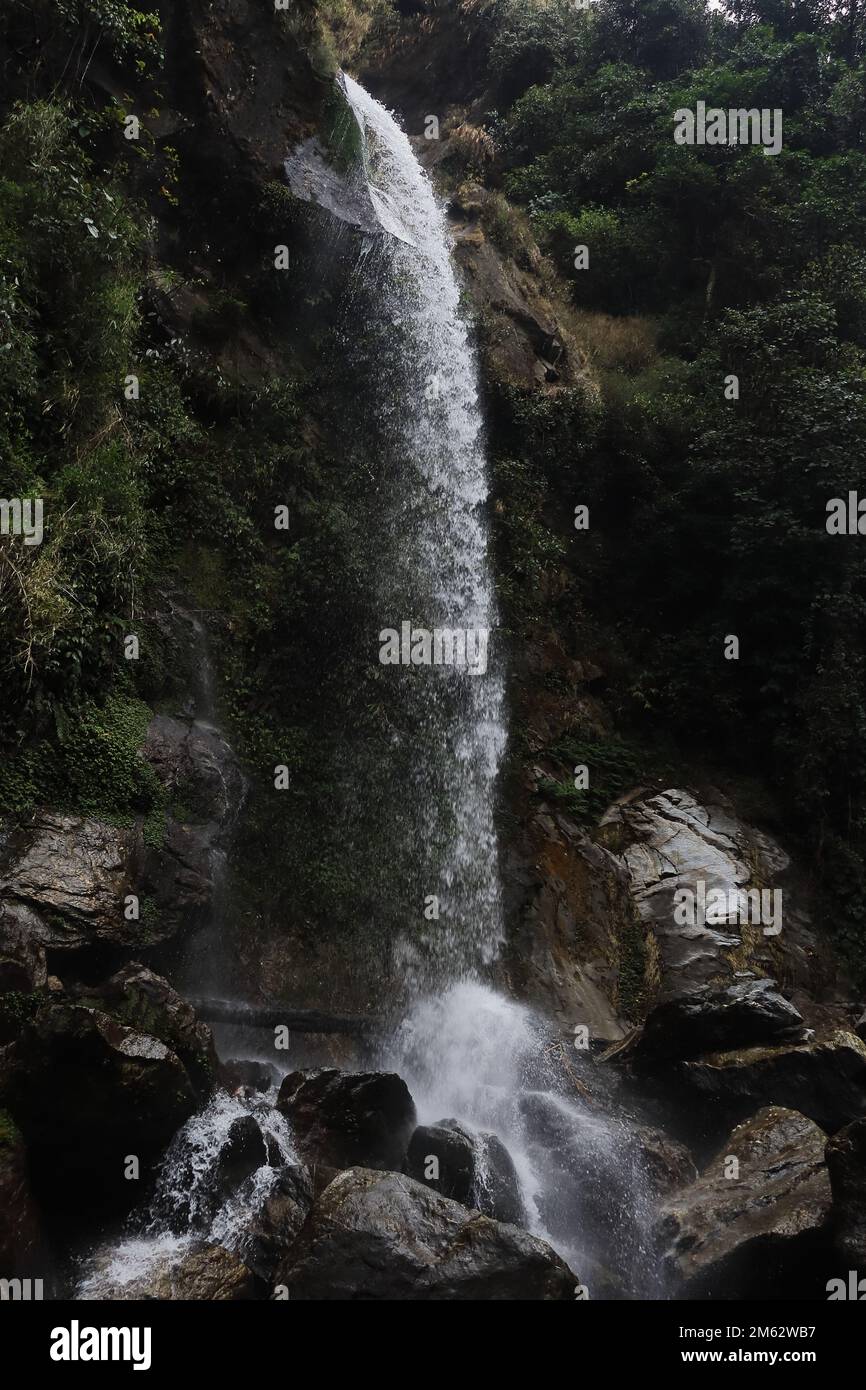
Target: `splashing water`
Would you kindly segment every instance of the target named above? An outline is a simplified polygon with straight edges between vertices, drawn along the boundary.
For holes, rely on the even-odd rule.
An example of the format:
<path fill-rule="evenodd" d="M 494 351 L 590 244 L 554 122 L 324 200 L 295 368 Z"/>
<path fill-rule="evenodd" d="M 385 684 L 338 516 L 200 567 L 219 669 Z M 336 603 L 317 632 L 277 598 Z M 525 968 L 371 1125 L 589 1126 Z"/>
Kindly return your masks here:
<path fill-rule="evenodd" d="M 206 1105 L 178 1130 L 162 1161 L 155 1190 L 146 1210 L 135 1214 L 131 1223 L 136 1231 L 114 1245 L 92 1251 L 83 1263 L 76 1297 L 86 1300 L 137 1296 L 152 1286 L 155 1278 L 169 1276 L 181 1259 L 203 1239 L 221 1245 L 243 1257 L 248 1242 L 250 1217 L 261 1209 L 277 1179 L 280 1166 L 298 1162 L 287 1123 L 274 1106 L 276 1090 L 249 1100 L 218 1090 Z M 229 1184 L 223 1193 L 219 1170 L 233 1126 L 251 1116 L 256 1121 L 268 1156 L 240 1185 Z"/>

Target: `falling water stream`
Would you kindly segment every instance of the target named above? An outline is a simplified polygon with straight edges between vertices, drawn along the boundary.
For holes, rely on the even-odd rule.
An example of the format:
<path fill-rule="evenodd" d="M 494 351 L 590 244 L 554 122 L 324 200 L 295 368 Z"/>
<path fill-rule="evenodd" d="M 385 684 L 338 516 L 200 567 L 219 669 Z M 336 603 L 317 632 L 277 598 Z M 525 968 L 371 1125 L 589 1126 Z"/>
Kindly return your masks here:
<path fill-rule="evenodd" d="M 488 979 L 503 939 L 503 916 L 495 814 L 497 778 L 506 746 L 505 689 L 486 521 L 487 463 L 475 354 L 464 318 L 444 210 L 396 118 L 348 76 L 343 88 L 363 134 L 363 182 L 386 234 L 365 242 L 356 272 L 369 280 L 392 332 L 393 362 L 380 373 L 381 399 L 374 403 L 383 444 L 401 464 L 390 501 L 389 526 L 400 540 L 377 581 L 375 598 L 383 630 L 408 621 L 429 631 L 439 628 L 488 633 L 485 670 L 421 664 L 412 671 L 415 702 L 413 785 L 400 793 L 416 800 L 417 854 L 439 912 L 405 927 L 395 948 L 408 998 L 403 1022 L 380 1047 L 379 1065 L 405 1077 L 424 1124 L 454 1117 L 473 1133 L 495 1133 L 508 1148 L 517 1171 L 528 1228 L 548 1239 L 584 1278 L 586 1267 L 615 1266 L 627 1295 L 638 1287 L 645 1209 L 643 1177 L 624 1123 L 606 1118 L 568 1080 L 578 1062 L 554 1058 L 550 1033 L 529 1009 L 497 993 Z M 202 1224 L 196 1206 L 230 1124 L 256 1106 L 221 1093 L 178 1134 L 164 1163 L 156 1196 L 135 1233 L 88 1274 L 82 1293 L 92 1298 L 118 1278 L 134 1281 L 157 1251 L 171 1256 Z M 210 1221 L 210 1237 L 239 1249 L 249 1203 L 262 1197 L 254 1183 L 243 1203 L 228 1201 Z M 291 1137 L 276 1120 L 269 1123 L 280 1162 L 291 1159 Z"/>

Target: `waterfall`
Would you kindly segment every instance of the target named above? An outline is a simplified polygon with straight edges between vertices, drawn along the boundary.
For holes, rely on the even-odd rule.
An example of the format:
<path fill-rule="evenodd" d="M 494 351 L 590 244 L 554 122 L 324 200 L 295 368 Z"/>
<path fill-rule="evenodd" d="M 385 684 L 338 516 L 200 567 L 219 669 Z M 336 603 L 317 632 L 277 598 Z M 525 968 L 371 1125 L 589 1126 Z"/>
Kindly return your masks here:
<path fill-rule="evenodd" d="M 584 1261 L 628 1269 L 627 1284 L 634 1287 L 646 1214 L 644 1178 L 626 1125 L 606 1120 L 574 1092 L 576 1058 L 554 1057 L 549 1030 L 526 1008 L 498 994 L 486 980 L 504 935 L 495 817 L 496 781 L 506 746 L 505 692 L 486 512 L 488 474 L 477 365 L 461 304 L 445 212 L 397 119 L 348 76 L 344 88 L 364 136 L 364 180 L 380 221 L 388 233 L 361 258 L 358 274 L 374 280 L 384 318 L 392 323 L 395 360 L 383 371 L 377 409 L 380 434 L 398 457 L 389 522 L 401 542 L 383 569 L 377 592 L 383 628 L 399 626 L 398 618 L 414 618 L 422 629 L 442 625 L 489 631 L 489 662 L 484 674 L 471 675 L 420 665 L 400 693 L 423 709 L 415 735 L 414 794 L 426 810 L 416 850 L 441 907 L 439 918 L 401 941 L 403 974 L 412 987 L 405 1018 L 382 1052 L 381 1063 L 405 1076 L 424 1124 L 452 1117 L 477 1133 L 493 1133 L 505 1143 L 517 1169 L 527 1224 L 581 1269 Z M 400 600 L 413 611 L 393 611 Z M 634 1220 L 622 1221 L 627 1206 Z"/>
<path fill-rule="evenodd" d="M 413 621 L 419 629 L 488 634 L 486 672 L 472 675 L 466 667 L 418 666 L 413 670 L 414 690 L 407 691 L 418 709 L 413 794 L 421 811 L 419 845 L 427 856 L 427 894 L 439 900 L 439 917 L 403 943 L 403 975 L 459 974 L 494 956 L 501 938 L 501 908 L 494 810 L 495 784 L 506 743 L 502 657 L 498 648 L 497 611 L 488 553 L 486 461 L 476 362 L 460 307 L 460 291 L 453 266 L 445 214 L 405 134 L 391 114 L 348 76 L 344 89 L 364 134 L 364 178 L 381 222 L 390 231 L 362 261 L 358 273 L 373 277 L 397 352 L 383 373 L 377 409 L 379 430 L 398 462 L 388 524 L 399 540 L 382 569 L 375 601 L 385 630 Z"/>

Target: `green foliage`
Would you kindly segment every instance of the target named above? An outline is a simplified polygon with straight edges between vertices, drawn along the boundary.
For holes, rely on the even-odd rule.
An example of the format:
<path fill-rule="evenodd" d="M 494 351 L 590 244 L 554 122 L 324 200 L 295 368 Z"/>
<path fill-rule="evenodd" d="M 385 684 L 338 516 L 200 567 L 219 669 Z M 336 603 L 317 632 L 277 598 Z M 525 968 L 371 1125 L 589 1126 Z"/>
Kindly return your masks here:
<path fill-rule="evenodd" d="M 164 821 L 164 791 L 154 771 L 142 756 L 141 748 L 152 714 L 149 707 L 135 698 L 114 694 L 102 705 L 87 703 L 76 709 L 55 708 L 55 732 L 4 760 L 0 772 L 0 810 L 23 817 L 41 802 L 115 823 L 130 823 L 134 815 L 153 816 L 152 826 Z"/>
<path fill-rule="evenodd" d="M 82 31 L 92 40 L 97 35 L 101 36 L 113 57 L 118 60 L 132 59 L 141 73 L 161 57 L 160 36 L 160 19 L 157 13 L 139 9 L 123 0 L 53 0 L 54 8 L 71 31 Z"/>
<path fill-rule="evenodd" d="M 570 774 L 563 780 L 544 779 L 538 787 L 539 793 L 556 799 L 580 825 L 593 826 L 611 803 L 646 777 L 646 760 L 638 748 L 617 738 L 600 740 L 571 735 L 563 738 L 547 751 L 549 756 L 567 765 Z M 585 788 L 575 787 L 573 769 L 582 766 L 587 767 L 589 785 Z"/>
<path fill-rule="evenodd" d="M 827 924 L 866 977 L 863 912 L 866 895 L 866 560 L 856 538 L 827 536 L 827 501 L 863 489 L 860 465 L 866 446 L 866 267 L 857 230 L 866 212 L 866 169 L 862 139 L 866 114 L 862 20 L 816 5 L 763 0 L 712 17 L 691 0 L 602 0 L 529 86 L 500 103 L 496 129 L 509 195 L 526 204 L 541 239 L 572 286 L 591 360 L 601 365 L 598 400 L 582 411 L 549 407 L 534 420 L 514 402 L 500 416 L 503 479 L 534 478 L 535 515 L 583 500 L 590 508 L 592 530 L 573 545 L 574 569 L 589 610 L 622 640 L 629 659 L 613 698 L 621 716 L 650 738 L 666 729 L 745 774 L 762 773 L 782 795 L 789 829 L 814 849 L 826 895 Z M 678 146 L 673 139 L 673 112 L 702 100 L 709 106 L 782 109 L 784 144 L 777 156 L 749 146 Z M 660 357 L 596 356 L 592 343 L 618 316 L 650 316 Z M 521 527 L 506 504 L 500 546 L 514 571 Z M 547 790 L 589 816 L 592 799 L 563 784 Z M 722 656 L 726 634 L 740 637 L 740 661 Z M 574 269 L 574 247 L 589 246 L 590 270 Z M 550 565 L 533 579 L 539 594 L 550 588 Z M 738 377 L 739 399 L 726 399 L 724 381 Z"/>

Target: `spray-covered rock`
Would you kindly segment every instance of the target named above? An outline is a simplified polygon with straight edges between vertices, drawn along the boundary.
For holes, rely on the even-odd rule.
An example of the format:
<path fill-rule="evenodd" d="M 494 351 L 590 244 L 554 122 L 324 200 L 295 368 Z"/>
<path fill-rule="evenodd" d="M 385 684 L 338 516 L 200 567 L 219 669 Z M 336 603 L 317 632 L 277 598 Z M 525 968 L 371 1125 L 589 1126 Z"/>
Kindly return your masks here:
<path fill-rule="evenodd" d="M 339 1175 L 319 1197 L 288 1259 L 278 1272 L 277 1283 L 286 1287 L 292 1300 L 423 1300 L 428 1301 L 507 1300 L 572 1300 L 578 1280 L 548 1245 L 515 1226 L 497 1222 L 433 1192 L 405 1175 L 354 1168 Z"/>

